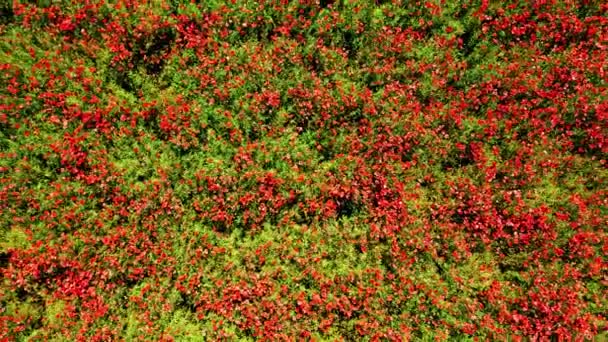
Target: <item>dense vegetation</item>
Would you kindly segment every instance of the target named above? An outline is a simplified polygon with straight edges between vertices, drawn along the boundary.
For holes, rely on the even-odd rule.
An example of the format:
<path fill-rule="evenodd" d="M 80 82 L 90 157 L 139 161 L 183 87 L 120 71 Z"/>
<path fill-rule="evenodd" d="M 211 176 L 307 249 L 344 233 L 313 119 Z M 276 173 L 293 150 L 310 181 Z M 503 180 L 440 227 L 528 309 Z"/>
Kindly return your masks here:
<path fill-rule="evenodd" d="M 608 294 L 608 5 L 600 1 L 375 0 L 223 1 L 180 2 L 175 0 L 8 0 L 0 4 L 0 340 L 108 341 L 113 340 L 428 340 L 591 340 L 606 337 Z"/>

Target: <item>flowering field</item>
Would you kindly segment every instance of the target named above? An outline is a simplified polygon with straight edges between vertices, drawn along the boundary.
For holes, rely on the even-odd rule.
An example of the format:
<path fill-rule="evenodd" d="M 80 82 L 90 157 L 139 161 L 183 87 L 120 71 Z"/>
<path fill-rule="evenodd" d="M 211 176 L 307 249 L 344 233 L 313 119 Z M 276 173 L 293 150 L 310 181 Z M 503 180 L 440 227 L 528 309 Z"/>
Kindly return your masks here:
<path fill-rule="evenodd" d="M 0 2 L 0 341 L 208 341 L 223 340 L 398 341 L 421 340 L 576 341 L 608 339 L 608 5 L 601 1 L 375 0 L 225 1 L 127 0 L 11 0 Z"/>

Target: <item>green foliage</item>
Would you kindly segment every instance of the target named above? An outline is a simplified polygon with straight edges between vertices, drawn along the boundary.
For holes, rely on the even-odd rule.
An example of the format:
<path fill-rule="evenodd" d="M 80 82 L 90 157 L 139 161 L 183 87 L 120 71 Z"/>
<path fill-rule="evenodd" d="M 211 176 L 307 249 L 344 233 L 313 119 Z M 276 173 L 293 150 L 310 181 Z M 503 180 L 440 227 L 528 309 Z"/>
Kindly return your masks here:
<path fill-rule="evenodd" d="M 493 340 L 602 338 L 606 326 L 605 307 L 606 180 L 605 64 L 606 7 L 598 3 L 547 2 L 425 1 L 177 1 L 78 2 L 49 0 L 0 3 L 0 340 L 179 340 L 362 340 Z"/>

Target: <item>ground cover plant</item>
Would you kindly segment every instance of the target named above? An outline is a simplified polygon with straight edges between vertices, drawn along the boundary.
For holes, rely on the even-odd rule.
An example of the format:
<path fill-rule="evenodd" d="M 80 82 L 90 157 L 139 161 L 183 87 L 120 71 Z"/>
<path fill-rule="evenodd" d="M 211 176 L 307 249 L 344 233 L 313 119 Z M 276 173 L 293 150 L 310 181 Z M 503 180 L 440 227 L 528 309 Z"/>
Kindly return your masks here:
<path fill-rule="evenodd" d="M 601 1 L 327 0 L 199 1 L 153 0 L 11 0 L 0 2 L 0 341 L 270 340 L 359 341 L 457 340 L 564 341 L 602 340 L 607 337 L 608 235 L 608 5 Z"/>

